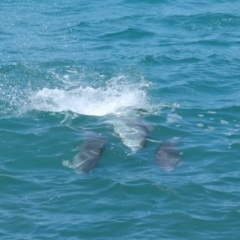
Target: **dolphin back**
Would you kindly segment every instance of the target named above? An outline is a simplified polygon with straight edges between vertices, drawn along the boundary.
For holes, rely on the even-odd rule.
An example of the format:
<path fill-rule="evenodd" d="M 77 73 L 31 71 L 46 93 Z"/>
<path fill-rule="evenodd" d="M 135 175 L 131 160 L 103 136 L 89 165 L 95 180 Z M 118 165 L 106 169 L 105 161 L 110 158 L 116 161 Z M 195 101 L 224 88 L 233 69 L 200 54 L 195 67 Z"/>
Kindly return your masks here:
<path fill-rule="evenodd" d="M 180 156 L 179 151 L 175 148 L 174 144 L 170 142 L 165 142 L 167 143 L 160 144 L 156 152 L 155 157 L 155 163 L 164 171 L 172 171 L 174 168 L 179 162 Z"/>
<path fill-rule="evenodd" d="M 118 136 L 121 140 L 124 145 L 131 149 L 132 153 L 135 153 L 146 146 L 147 140 L 149 136 L 149 130 L 147 126 L 137 118 L 133 117 L 123 117 L 125 118 L 116 119 L 108 121 L 106 122 L 114 125 L 115 136 Z"/>
<path fill-rule="evenodd" d="M 75 172 L 80 173 L 86 173 L 88 172 L 95 167 L 96 167 L 100 159 L 105 148 L 105 145 L 107 141 L 107 139 L 96 133 L 91 132 L 87 132 L 85 136 L 86 137 L 83 144 L 79 147 L 82 150 L 74 156 L 72 164 L 68 161 L 63 161 L 63 165 L 67 167 L 72 168 Z"/>

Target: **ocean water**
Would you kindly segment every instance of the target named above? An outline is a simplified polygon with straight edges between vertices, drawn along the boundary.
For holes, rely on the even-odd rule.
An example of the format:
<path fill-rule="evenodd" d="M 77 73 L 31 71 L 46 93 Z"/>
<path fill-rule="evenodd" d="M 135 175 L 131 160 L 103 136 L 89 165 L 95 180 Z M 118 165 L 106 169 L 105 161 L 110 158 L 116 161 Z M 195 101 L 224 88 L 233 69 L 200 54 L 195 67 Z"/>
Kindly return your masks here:
<path fill-rule="evenodd" d="M 121 0 L 112 1 L 62 0 L 57 1 L 31 0 L 26 1 L 12 0 L 1 0 L 0 5 L 0 234 L 0 239 L 162 239 L 239 239 L 240 213 L 240 65 L 240 2 L 235 0 L 221 1 Z M 72 161 L 77 152 L 77 148 L 84 142 L 85 132 L 90 130 L 99 134 L 108 140 L 98 165 L 88 173 L 80 174 L 62 164 L 64 160 Z M 150 131 L 146 146 L 134 154 L 114 133 L 114 127 L 110 121 L 133 117 L 147 125 Z M 170 171 L 164 171 L 153 161 L 160 142 L 174 142 L 174 148 L 180 153 L 180 163 Z"/>

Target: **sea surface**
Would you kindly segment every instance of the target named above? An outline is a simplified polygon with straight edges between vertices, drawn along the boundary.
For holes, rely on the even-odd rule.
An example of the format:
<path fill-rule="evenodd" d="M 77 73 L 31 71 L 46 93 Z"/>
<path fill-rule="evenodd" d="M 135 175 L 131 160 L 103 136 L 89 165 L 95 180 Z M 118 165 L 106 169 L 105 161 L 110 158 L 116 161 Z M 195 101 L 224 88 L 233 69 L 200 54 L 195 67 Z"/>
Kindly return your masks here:
<path fill-rule="evenodd" d="M 93 1 L 61 0 L 0 0 L 0 238 L 5 240 L 80 239 L 205 239 L 240 239 L 240 29 L 240 1 L 235 0 L 207 1 L 137 0 Z M 87 131 L 93 131 L 108 140 L 98 165 L 87 173 L 80 174 L 62 163 L 67 160 L 71 163 L 84 141 Z M 111 121 L 134 118 L 149 129 L 146 146 L 133 153 L 116 132 Z M 169 171 L 160 168 L 155 162 L 155 155 L 160 143 L 169 142 L 180 155 L 179 163 Z"/>

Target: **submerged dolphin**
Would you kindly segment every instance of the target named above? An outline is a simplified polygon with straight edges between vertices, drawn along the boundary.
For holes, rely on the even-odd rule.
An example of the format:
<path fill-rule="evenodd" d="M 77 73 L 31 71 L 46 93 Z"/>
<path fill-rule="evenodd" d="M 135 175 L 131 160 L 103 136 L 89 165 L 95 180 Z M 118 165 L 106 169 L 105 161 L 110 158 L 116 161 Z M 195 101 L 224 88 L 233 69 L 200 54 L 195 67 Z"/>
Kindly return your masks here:
<path fill-rule="evenodd" d="M 149 137 L 149 128 L 143 123 L 137 119 L 135 118 L 126 118 L 124 119 L 117 119 L 106 121 L 108 123 L 113 124 L 115 133 L 116 136 L 119 137 L 124 145 L 131 149 L 132 153 L 135 153 L 146 146 L 148 135 Z"/>
<path fill-rule="evenodd" d="M 86 136 L 84 143 L 80 146 L 81 152 L 75 155 L 73 159 L 73 163 L 70 163 L 70 161 L 63 161 L 63 165 L 67 167 L 72 168 L 75 172 L 80 173 L 85 173 L 89 172 L 92 168 L 96 167 L 100 159 L 105 147 L 107 140 L 100 135 L 96 133 L 92 132 L 88 132 L 87 131 Z"/>
<path fill-rule="evenodd" d="M 156 152 L 155 157 L 155 163 L 164 171 L 172 171 L 176 165 L 178 165 L 180 157 L 180 155 L 176 148 L 175 148 L 174 144 L 170 142 L 165 142 L 167 143 L 160 144 L 160 145 Z"/>

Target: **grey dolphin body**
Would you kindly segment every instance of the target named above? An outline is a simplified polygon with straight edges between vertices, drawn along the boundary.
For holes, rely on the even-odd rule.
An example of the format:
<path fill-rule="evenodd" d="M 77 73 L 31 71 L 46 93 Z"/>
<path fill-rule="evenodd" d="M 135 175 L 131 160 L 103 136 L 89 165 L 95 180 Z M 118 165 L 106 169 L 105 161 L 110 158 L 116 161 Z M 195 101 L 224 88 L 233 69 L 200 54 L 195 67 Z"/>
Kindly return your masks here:
<path fill-rule="evenodd" d="M 115 133 L 116 136 L 119 137 L 124 145 L 131 149 L 132 153 L 135 153 L 146 146 L 148 135 L 149 137 L 149 130 L 147 126 L 136 118 L 124 118 L 122 119 L 116 119 L 108 121 L 106 122 L 112 124 L 113 124 Z"/>
<path fill-rule="evenodd" d="M 84 143 L 80 146 L 81 152 L 75 155 L 73 159 L 73 164 L 68 161 L 63 161 L 63 165 L 67 167 L 72 168 L 75 172 L 80 173 L 85 173 L 89 172 L 92 168 L 96 167 L 101 157 L 105 147 L 107 140 L 98 134 L 93 132 L 87 132 L 86 134 Z"/>
<path fill-rule="evenodd" d="M 173 143 L 169 142 L 165 142 L 167 143 L 160 144 L 160 145 L 156 152 L 155 157 L 155 163 L 164 171 L 172 171 L 177 164 L 179 163 L 180 155 L 178 151 L 175 147 Z"/>

